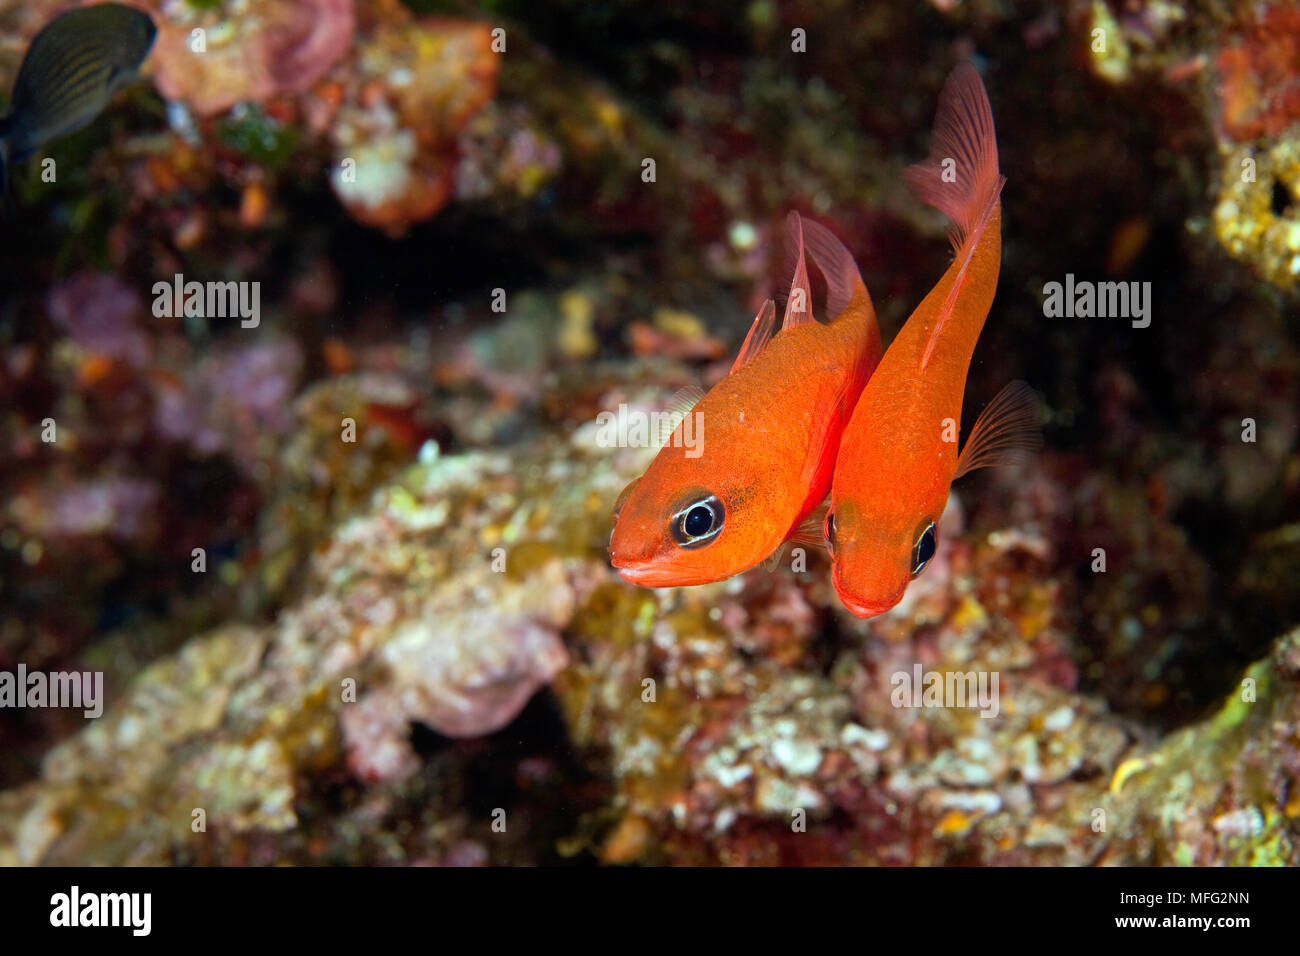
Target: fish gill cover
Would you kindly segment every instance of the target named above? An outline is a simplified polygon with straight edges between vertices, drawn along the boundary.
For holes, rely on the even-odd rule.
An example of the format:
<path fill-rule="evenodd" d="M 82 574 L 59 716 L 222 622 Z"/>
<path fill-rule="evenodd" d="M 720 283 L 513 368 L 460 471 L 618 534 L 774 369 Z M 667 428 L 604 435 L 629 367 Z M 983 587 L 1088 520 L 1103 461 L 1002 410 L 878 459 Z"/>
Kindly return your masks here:
<path fill-rule="evenodd" d="M 387 0 L 132 0 L 157 29 L 146 58 L 104 70 L 93 106 L 10 162 L 0 257 L 0 864 L 1300 864 L 1300 328 L 1296 309 L 1300 258 L 1300 20 L 1292 6 L 1187 0 L 884 3 Z M 1003 188 L 996 295 L 946 421 L 922 421 L 910 446 L 956 455 L 980 412 L 1014 378 L 1038 394 L 1045 446 L 1030 462 L 959 479 L 941 512 L 906 524 L 913 579 L 891 612 L 859 620 L 837 598 L 824 536 L 846 528 L 812 506 L 775 554 L 743 573 L 701 586 L 645 589 L 620 578 L 607 553 L 619 495 L 661 454 L 709 453 L 715 430 L 687 434 L 691 408 L 668 408 L 679 389 L 724 386 L 742 342 L 766 304 L 829 321 L 823 275 L 793 283 L 782 227 L 792 209 L 843 241 L 863 275 L 887 347 L 953 261 L 942 215 L 908 195 L 901 172 L 926 155 L 945 77 L 962 60 L 978 71 L 993 110 Z M 807 395 L 824 363 L 781 340 L 818 329 L 780 329 L 763 348 L 783 357 L 749 410 L 809 409 L 778 429 L 740 431 L 726 462 L 785 461 L 839 406 Z M 72 3 L 0 0 L 0 90 L 11 91 L 34 38 Z M 667 540 L 700 547 L 735 515 L 707 487 L 662 502 Z M 73 35 L 30 82 L 58 85 L 104 57 Z M 1 140 L 37 108 L 14 94 Z M 68 120 L 69 98 L 44 96 L 42 120 Z M 912 379 L 888 399 L 901 411 L 924 394 Z"/>

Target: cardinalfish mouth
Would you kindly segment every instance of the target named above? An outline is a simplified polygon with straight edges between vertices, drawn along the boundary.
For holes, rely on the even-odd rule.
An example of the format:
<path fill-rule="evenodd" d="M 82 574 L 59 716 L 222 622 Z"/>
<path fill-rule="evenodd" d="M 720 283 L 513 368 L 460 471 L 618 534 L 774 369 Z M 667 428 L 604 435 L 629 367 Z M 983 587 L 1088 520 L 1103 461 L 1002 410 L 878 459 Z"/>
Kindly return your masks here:
<path fill-rule="evenodd" d="M 901 601 L 901 596 L 886 604 L 878 604 L 862 602 L 842 592 L 839 596 L 841 601 L 849 611 L 859 618 L 869 618 L 879 616 L 893 609 Z"/>
<path fill-rule="evenodd" d="M 627 582 L 643 586 L 654 586 L 656 580 L 661 580 L 667 576 L 666 572 L 661 568 L 649 565 L 632 563 L 620 563 L 618 559 L 611 558 L 611 562 L 620 576 Z"/>
<path fill-rule="evenodd" d="M 906 592 L 906 587 L 901 589 L 889 599 L 883 602 L 866 601 L 856 596 L 837 579 L 834 582 L 841 601 L 848 610 L 859 618 L 869 618 L 879 616 L 891 610 L 897 606 Z"/>
<path fill-rule="evenodd" d="M 679 576 L 683 573 L 683 569 L 673 564 L 649 559 L 637 559 L 618 556 L 610 551 L 610 562 L 620 576 L 627 582 L 641 586 L 650 587 L 672 586 L 678 583 Z"/>
<path fill-rule="evenodd" d="M 898 601 L 885 605 L 878 605 L 861 603 L 851 598 L 841 595 L 840 597 L 846 608 L 858 618 L 865 619 L 880 616 L 893 609 Z"/>

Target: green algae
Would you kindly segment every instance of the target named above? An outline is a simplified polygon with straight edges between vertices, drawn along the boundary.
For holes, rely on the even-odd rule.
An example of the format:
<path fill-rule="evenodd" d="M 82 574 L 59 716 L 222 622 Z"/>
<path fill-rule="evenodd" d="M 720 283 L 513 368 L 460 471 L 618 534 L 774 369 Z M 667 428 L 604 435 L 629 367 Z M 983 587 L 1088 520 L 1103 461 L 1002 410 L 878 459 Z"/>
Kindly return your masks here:
<path fill-rule="evenodd" d="M 218 131 L 219 141 L 227 148 L 271 171 L 278 171 L 284 168 L 299 150 L 298 136 L 292 128 L 272 118 L 259 105 L 245 104 L 233 111 L 221 124 Z"/>

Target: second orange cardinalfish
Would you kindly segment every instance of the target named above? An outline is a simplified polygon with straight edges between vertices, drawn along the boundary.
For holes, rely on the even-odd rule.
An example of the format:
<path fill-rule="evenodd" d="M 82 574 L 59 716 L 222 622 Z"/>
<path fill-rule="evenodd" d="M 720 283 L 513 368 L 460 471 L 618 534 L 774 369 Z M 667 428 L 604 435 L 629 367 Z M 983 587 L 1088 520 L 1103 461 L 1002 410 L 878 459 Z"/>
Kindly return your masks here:
<path fill-rule="evenodd" d="M 899 603 L 910 581 L 922 572 L 938 548 L 938 523 L 953 480 L 972 470 L 1015 458 L 1037 445 L 1037 414 L 1032 392 L 1022 382 L 1008 384 L 979 417 L 960 455 L 956 451 L 955 428 L 960 421 L 964 388 L 973 351 L 995 294 L 1001 260 L 1001 192 L 1005 179 L 1000 173 L 991 107 L 977 70 L 967 62 L 953 69 L 941 94 L 929 159 L 903 174 L 916 195 L 948 215 L 955 260 L 901 329 L 863 392 L 840 444 L 825 527 L 835 589 L 845 606 L 860 618 L 881 614 Z"/>
<path fill-rule="evenodd" d="M 840 437 L 860 393 L 882 356 L 882 344 L 873 305 L 850 253 L 825 227 L 791 213 L 786 225 L 798 257 L 781 330 L 776 332 L 775 304 L 769 299 L 755 320 L 732 369 L 687 414 L 697 417 L 693 423 L 682 421 L 643 475 L 627 486 L 615 506 L 609 550 L 611 561 L 626 581 L 652 587 L 695 585 L 725 579 L 765 560 L 789 538 L 820 542 L 820 520 L 800 527 L 828 493 Z M 813 319 L 804 243 L 827 283 L 829 323 Z M 700 447 L 688 454 L 681 433 L 689 423 L 701 438 Z"/>

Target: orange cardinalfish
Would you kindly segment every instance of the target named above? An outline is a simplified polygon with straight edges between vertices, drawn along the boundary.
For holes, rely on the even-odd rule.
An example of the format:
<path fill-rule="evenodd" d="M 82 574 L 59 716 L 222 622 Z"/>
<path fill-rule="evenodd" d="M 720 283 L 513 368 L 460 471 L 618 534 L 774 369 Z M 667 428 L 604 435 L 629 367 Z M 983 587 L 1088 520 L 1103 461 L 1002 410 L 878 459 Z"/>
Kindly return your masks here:
<path fill-rule="evenodd" d="M 954 479 L 977 468 L 1004 463 L 1037 446 L 1037 413 L 1032 392 L 1022 382 L 1008 384 L 979 417 L 960 456 L 956 454 L 956 423 L 960 421 L 964 388 L 972 353 L 995 294 L 1001 255 L 1000 193 L 1005 180 L 1000 173 L 991 107 L 977 70 L 967 62 L 952 70 L 941 95 L 929 159 L 907 170 L 903 177 L 918 197 L 947 214 L 956 259 L 904 325 L 862 393 L 843 437 L 836 464 L 824 533 L 832 556 L 833 582 L 841 601 L 857 616 L 870 617 L 891 609 L 937 551 L 937 527 Z"/>
<path fill-rule="evenodd" d="M 825 227 L 790 213 L 786 227 L 798 257 L 781 331 L 776 328 L 774 303 L 769 299 L 757 316 L 730 372 L 689 410 L 695 433 L 703 438 L 693 457 L 684 453 L 683 420 L 642 476 L 627 486 L 615 505 L 609 550 L 611 562 L 628 582 L 653 587 L 695 585 L 724 579 L 764 561 L 789 538 L 821 544 L 821 520 L 804 521 L 826 496 L 841 435 L 860 393 L 882 356 L 882 343 L 872 302 L 850 253 Z M 813 319 L 804 241 L 827 284 L 829 323 Z"/>

